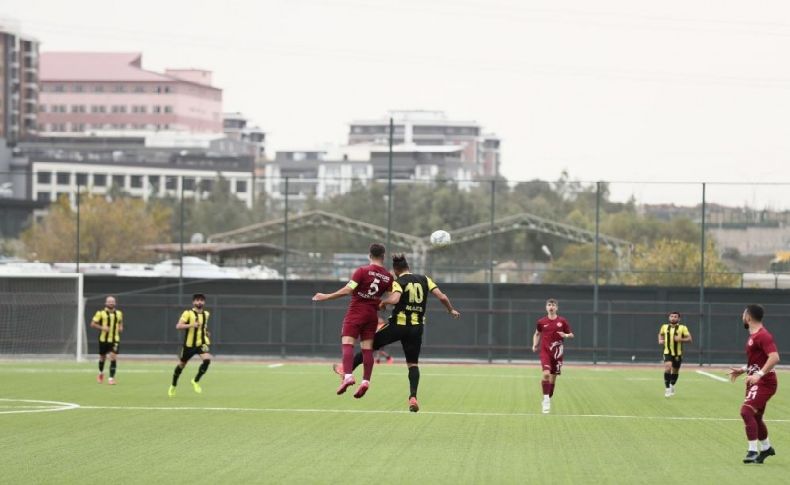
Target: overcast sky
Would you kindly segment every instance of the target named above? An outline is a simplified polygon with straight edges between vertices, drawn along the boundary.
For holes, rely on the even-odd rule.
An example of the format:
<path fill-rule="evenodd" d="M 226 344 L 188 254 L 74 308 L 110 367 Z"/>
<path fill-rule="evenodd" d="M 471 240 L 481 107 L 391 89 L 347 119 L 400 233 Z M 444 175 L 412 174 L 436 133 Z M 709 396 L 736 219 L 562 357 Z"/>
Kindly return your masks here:
<path fill-rule="evenodd" d="M 390 109 L 443 109 L 450 117 L 476 120 L 503 139 L 502 173 L 511 180 L 556 179 L 563 169 L 581 180 L 790 182 L 790 172 L 784 167 L 790 152 L 790 2 L 783 0 L 753 2 L 693 0 L 640 1 L 634 0 L 257 0 L 234 1 L 138 0 L 134 2 L 30 0 L 2 0 L 0 16 L 19 19 L 23 30 L 42 41 L 42 50 L 141 51 L 145 68 L 194 67 L 214 70 L 215 84 L 224 89 L 224 110 L 245 112 L 269 133 L 271 149 L 345 142 L 349 120 L 381 117 Z M 713 201 L 790 208 L 790 185 L 782 188 L 718 186 L 708 190 Z M 623 183 L 613 186 L 617 196 L 688 203 L 699 199 L 699 185 L 651 185 Z"/>

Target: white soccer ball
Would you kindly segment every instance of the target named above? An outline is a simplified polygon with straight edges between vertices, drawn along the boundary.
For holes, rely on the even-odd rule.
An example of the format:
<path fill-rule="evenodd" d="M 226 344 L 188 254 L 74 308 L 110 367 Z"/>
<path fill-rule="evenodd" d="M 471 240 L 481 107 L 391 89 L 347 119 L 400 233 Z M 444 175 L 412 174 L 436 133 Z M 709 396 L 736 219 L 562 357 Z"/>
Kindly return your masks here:
<path fill-rule="evenodd" d="M 437 230 L 432 233 L 430 237 L 430 241 L 433 246 L 440 247 L 446 246 L 451 243 L 451 238 L 450 234 L 446 231 L 442 230 Z"/>

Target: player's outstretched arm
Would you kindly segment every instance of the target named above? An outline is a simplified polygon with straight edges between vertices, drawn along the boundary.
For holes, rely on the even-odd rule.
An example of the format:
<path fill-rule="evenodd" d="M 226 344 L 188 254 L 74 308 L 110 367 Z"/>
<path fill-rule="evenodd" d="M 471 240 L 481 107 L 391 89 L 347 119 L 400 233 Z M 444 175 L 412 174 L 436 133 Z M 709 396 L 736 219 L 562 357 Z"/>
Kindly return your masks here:
<path fill-rule="evenodd" d="M 558 332 L 558 335 L 563 338 L 569 339 L 573 339 L 575 336 L 572 332 L 568 333 L 560 332 Z"/>
<path fill-rule="evenodd" d="M 432 292 L 452 316 L 454 318 L 459 318 L 460 314 L 453 306 L 449 298 L 438 288 L 433 288 Z"/>
<path fill-rule="evenodd" d="M 344 286 L 344 287 L 332 293 L 327 294 L 325 293 L 317 293 L 313 296 L 312 301 L 320 302 L 321 301 L 328 301 L 340 298 L 349 295 L 353 293 L 353 289 L 349 286 Z"/>

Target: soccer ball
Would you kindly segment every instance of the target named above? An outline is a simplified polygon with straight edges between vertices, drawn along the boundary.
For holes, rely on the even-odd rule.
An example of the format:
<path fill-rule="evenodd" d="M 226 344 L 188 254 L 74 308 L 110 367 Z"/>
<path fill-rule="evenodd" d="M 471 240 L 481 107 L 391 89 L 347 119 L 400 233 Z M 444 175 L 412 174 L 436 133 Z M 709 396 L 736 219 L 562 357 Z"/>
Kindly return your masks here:
<path fill-rule="evenodd" d="M 430 241 L 432 245 L 436 247 L 441 247 L 446 246 L 451 243 L 451 238 L 450 234 L 446 231 L 442 230 L 437 230 L 432 233 L 430 237 Z"/>

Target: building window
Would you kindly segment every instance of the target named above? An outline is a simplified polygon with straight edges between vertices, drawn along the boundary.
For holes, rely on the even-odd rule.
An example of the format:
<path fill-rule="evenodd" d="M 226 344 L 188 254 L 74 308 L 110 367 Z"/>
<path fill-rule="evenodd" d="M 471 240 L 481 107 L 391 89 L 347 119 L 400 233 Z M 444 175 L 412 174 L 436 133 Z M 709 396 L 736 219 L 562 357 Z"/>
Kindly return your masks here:
<path fill-rule="evenodd" d="M 60 93 L 65 92 L 65 86 L 63 85 L 55 85 L 53 90 L 55 91 L 53 92 L 58 92 Z"/>
<path fill-rule="evenodd" d="M 113 86 L 113 92 L 120 93 L 125 92 L 125 86 L 121 84 L 119 84 Z"/>
<path fill-rule="evenodd" d="M 51 172 L 38 172 L 37 175 L 37 183 L 42 184 L 50 184 L 51 182 Z"/>
<path fill-rule="evenodd" d="M 93 185 L 98 187 L 102 187 L 106 186 L 107 182 L 107 176 L 104 174 L 93 174 Z"/>
<path fill-rule="evenodd" d="M 76 182 L 78 186 L 82 186 L 87 185 L 88 177 L 86 173 L 77 173 L 76 176 Z"/>
<path fill-rule="evenodd" d="M 200 183 L 200 190 L 204 192 L 211 192 L 213 189 L 213 182 L 215 182 L 211 179 L 202 179 Z"/>
<path fill-rule="evenodd" d="M 158 190 L 159 189 L 160 181 L 160 176 L 156 175 L 149 175 L 148 178 L 148 185 Z"/>
<path fill-rule="evenodd" d="M 112 185 L 121 188 L 125 188 L 125 175 L 113 175 L 112 178 Z"/>
<path fill-rule="evenodd" d="M 177 177 L 173 176 L 166 176 L 165 181 L 165 186 L 166 190 L 176 190 L 177 188 Z"/>
<path fill-rule="evenodd" d="M 57 172 L 56 177 L 56 181 L 58 185 L 69 185 L 71 182 L 71 174 L 67 172 Z"/>
<path fill-rule="evenodd" d="M 106 107 L 102 105 L 95 105 L 91 106 L 91 112 L 94 113 L 105 113 L 106 111 Z"/>
<path fill-rule="evenodd" d="M 145 92 L 145 87 L 141 85 L 136 85 L 135 87 L 134 85 L 133 91 L 136 93 L 141 93 Z"/>
<path fill-rule="evenodd" d="M 85 113 L 85 106 L 83 105 L 72 105 L 71 108 L 71 112 L 74 113 Z"/>
<path fill-rule="evenodd" d="M 163 90 L 165 94 L 166 93 L 170 93 L 170 91 L 171 91 L 169 86 L 165 86 Z"/>
<path fill-rule="evenodd" d="M 237 180 L 236 183 L 236 192 L 239 193 L 246 193 L 247 191 L 247 182 L 243 180 Z"/>
<path fill-rule="evenodd" d="M 83 85 L 79 85 L 79 84 L 73 86 L 73 92 L 80 93 L 82 93 L 84 89 Z"/>
<path fill-rule="evenodd" d="M 51 197 L 49 192 L 37 192 L 37 200 L 43 202 L 49 202 L 51 201 Z"/>
<path fill-rule="evenodd" d="M 143 176 L 139 175 L 134 175 L 130 176 L 130 187 L 133 188 L 142 188 L 143 184 Z"/>
<path fill-rule="evenodd" d="M 183 189 L 186 191 L 194 191 L 195 189 L 196 183 L 195 178 L 191 177 L 184 177 L 183 180 Z"/>
<path fill-rule="evenodd" d="M 113 105 L 112 108 L 112 113 L 126 113 L 126 106 L 124 105 Z"/>
<path fill-rule="evenodd" d="M 154 105 L 152 111 L 154 113 L 160 113 L 161 111 L 161 106 L 157 105 Z"/>
<path fill-rule="evenodd" d="M 96 85 L 93 87 L 93 91 L 99 93 L 104 92 L 104 86 L 102 85 Z"/>
<path fill-rule="evenodd" d="M 81 132 L 85 131 L 85 124 L 81 123 L 72 123 L 71 126 L 71 131 L 74 132 Z"/>
<path fill-rule="evenodd" d="M 165 106 L 164 108 L 164 112 L 167 113 L 172 113 L 173 111 L 172 106 Z"/>
<path fill-rule="evenodd" d="M 39 107 L 39 112 L 43 113 L 46 112 L 46 105 L 42 104 L 40 104 Z"/>

